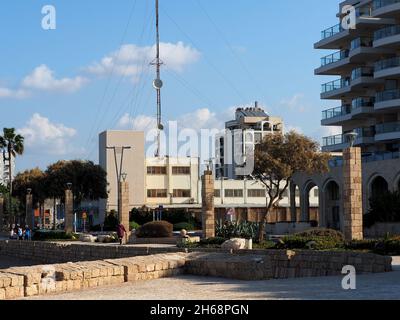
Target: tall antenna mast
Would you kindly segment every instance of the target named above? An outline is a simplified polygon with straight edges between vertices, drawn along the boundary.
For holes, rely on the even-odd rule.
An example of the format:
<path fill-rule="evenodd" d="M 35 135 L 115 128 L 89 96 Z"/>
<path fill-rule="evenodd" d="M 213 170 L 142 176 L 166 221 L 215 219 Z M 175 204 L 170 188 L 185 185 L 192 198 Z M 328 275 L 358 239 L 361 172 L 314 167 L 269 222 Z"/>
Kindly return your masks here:
<path fill-rule="evenodd" d="M 160 58 L 160 44 L 159 23 L 159 0 L 155 0 L 156 10 L 156 59 L 150 64 L 156 66 L 156 78 L 153 82 L 153 86 L 157 92 L 157 148 L 155 153 L 155 157 L 160 157 L 161 147 L 161 133 L 164 129 L 162 124 L 161 105 L 161 88 L 163 87 L 163 83 L 160 76 L 161 72 L 161 66 L 163 63 Z"/>

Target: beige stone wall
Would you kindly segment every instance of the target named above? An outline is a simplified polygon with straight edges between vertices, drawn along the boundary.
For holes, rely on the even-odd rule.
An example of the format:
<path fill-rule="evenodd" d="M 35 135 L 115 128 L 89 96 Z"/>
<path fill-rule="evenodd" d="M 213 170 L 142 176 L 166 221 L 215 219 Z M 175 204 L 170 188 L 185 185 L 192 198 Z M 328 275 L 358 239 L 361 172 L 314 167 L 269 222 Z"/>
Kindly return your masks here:
<path fill-rule="evenodd" d="M 344 151 L 343 156 L 344 161 L 343 168 L 343 217 L 344 233 L 346 240 L 359 240 L 363 239 L 363 214 L 362 171 L 361 152 L 361 148 L 349 148 Z"/>
<path fill-rule="evenodd" d="M 202 215 L 203 237 L 206 238 L 211 238 L 215 237 L 215 224 L 214 201 L 214 179 L 212 171 L 205 171 L 204 175 L 202 178 Z"/>

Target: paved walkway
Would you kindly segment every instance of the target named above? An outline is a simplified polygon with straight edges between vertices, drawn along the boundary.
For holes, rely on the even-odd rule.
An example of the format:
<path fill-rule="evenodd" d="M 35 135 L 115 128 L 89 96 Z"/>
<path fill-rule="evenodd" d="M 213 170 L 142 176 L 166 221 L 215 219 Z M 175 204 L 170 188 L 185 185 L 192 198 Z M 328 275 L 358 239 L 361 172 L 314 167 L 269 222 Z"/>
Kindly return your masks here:
<path fill-rule="evenodd" d="M 262 281 L 249 282 L 206 277 L 186 276 L 156 280 L 144 282 L 128 283 L 118 286 L 106 287 L 83 291 L 43 297 L 37 297 L 33 299 L 60 300 L 150 300 L 232 300 L 311 300 L 318 299 L 322 300 L 335 299 L 360 299 L 364 300 L 371 299 L 400 300 L 400 256 L 394 259 L 394 272 L 382 274 L 375 274 L 361 275 L 357 277 L 357 290 L 345 291 L 341 288 L 342 277 L 305 278 L 297 279 Z"/>

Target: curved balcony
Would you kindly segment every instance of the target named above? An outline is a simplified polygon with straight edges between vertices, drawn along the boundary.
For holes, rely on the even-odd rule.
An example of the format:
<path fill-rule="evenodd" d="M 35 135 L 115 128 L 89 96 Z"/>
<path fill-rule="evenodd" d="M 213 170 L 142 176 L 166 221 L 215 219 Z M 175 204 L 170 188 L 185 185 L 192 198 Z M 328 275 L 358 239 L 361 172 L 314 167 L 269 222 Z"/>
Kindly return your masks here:
<path fill-rule="evenodd" d="M 350 142 L 348 136 L 345 134 L 342 134 L 323 138 L 322 151 L 325 152 L 339 152 L 346 148 L 350 147 Z M 375 131 L 370 128 L 358 128 L 354 130 L 358 135 L 354 145 L 365 145 L 374 143 L 375 139 L 374 140 Z"/>
<path fill-rule="evenodd" d="M 375 73 L 374 75 L 375 79 L 380 79 L 390 77 L 400 78 L 400 57 L 395 57 L 383 60 L 382 60 L 375 63 Z"/>
<path fill-rule="evenodd" d="M 322 88 L 321 99 L 338 99 L 343 95 L 350 92 L 351 90 L 350 83 L 350 79 L 344 78 L 333 81 L 332 81 L 322 85 Z"/>
<path fill-rule="evenodd" d="M 396 25 L 392 26 L 389 26 L 378 30 L 374 32 L 374 47 L 377 48 L 392 48 L 397 46 L 400 42 L 400 25 Z"/>
<path fill-rule="evenodd" d="M 380 124 L 376 125 L 376 133 L 375 140 L 378 141 L 389 141 L 396 140 L 400 139 L 400 122 L 394 122 L 392 123 L 388 123 Z"/>
<path fill-rule="evenodd" d="M 383 80 L 375 79 L 374 76 L 374 68 L 372 67 L 360 67 L 353 70 L 352 69 L 351 76 L 351 82 L 350 84 L 352 89 L 356 89 L 360 88 L 365 89 L 380 83 L 384 81 Z"/>
<path fill-rule="evenodd" d="M 349 105 L 329 109 L 322 112 L 322 118 L 321 125 L 324 126 L 335 125 L 338 123 L 351 119 L 351 106 Z"/>
<path fill-rule="evenodd" d="M 373 16 L 376 17 L 388 17 L 394 14 L 396 14 L 400 13 L 400 0 L 374 0 L 373 3 Z"/>
<path fill-rule="evenodd" d="M 349 65 L 349 50 L 342 50 L 334 53 L 321 58 L 321 66 L 317 69 L 315 70 L 315 74 L 318 75 L 340 75 L 344 71 L 349 68 L 348 63 Z"/>
<path fill-rule="evenodd" d="M 359 37 L 351 41 L 349 56 L 350 63 L 363 63 L 368 60 L 377 59 L 374 57 L 384 54 L 389 54 L 395 52 L 391 49 L 379 48 L 374 48 L 373 43 L 374 41 L 372 37 Z"/>
<path fill-rule="evenodd" d="M 376 100 L 375 105 L 374 107 L 375 111 L 396 111 L 400 110 L 400 89 L 395 89 L 391 90 L 388 90 L 376 93 Z"/>

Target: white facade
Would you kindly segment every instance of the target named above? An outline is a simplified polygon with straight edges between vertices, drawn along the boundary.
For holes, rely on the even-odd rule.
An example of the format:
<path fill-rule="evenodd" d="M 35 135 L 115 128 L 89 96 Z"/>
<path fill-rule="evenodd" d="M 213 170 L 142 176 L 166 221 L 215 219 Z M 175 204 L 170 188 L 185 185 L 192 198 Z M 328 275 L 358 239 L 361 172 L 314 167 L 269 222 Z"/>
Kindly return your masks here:
<path fill-rule="evenodd" d="M 7 186 L 9 183 L 9 161 L 4 161 L 4 158 L 8 158 L 8 156 L 6 153 L 4 157 L 2 153 L 0 156 L 0 184 Z M 13 177 L 15 177 L 15 158 L 12 157 L 11 163 L 12 173 Z"/>
<path fill-rule="evenodd" d="M 256 103 L 255 108 L 237 109 L 235 113 L 235 119 L 226 123 L 225 127 L 226 129 L 224 133 L 216 136 L 216 176 L 232 179 L 238 178 L 236 174 L 236 169 L 244 163 L 248 151 L 254 152 L 256 145 L 260 143 L 266 135 L 272 134 L 276 132 L 283 132 L 283 122 L 281 118 L 271 117 L 264 112 Z"/>

